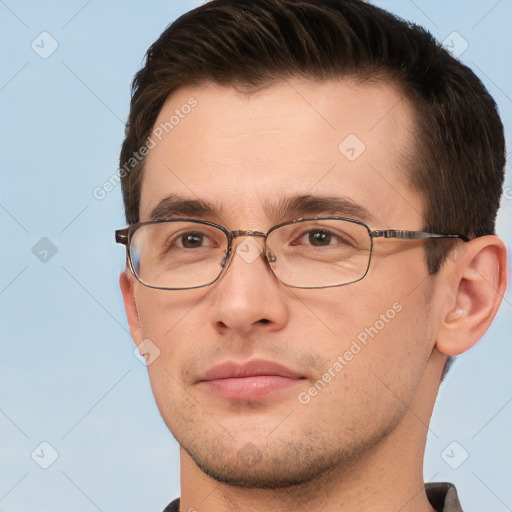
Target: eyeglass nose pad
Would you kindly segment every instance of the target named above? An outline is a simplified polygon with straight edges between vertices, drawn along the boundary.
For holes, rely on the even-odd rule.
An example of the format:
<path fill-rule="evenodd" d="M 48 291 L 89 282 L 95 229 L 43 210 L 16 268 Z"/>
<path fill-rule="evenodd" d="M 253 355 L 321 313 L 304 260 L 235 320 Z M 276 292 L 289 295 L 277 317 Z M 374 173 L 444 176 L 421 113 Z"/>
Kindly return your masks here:
<path fill-rule="evenodd" d="M 269 263 L 273 263 L 276 261 L 276 257 L 274 253 L 269 249 L 267 249 L 266 252 L 266 258 Z"/>
<path fill-rule="evenodd" d="M 224 254 L 224 256 L 222 262 L 221 261 L 220 265 L 222 269 L 225 267 L 229 260 L 230 252 L 229 250 L 226 250 Z"/>

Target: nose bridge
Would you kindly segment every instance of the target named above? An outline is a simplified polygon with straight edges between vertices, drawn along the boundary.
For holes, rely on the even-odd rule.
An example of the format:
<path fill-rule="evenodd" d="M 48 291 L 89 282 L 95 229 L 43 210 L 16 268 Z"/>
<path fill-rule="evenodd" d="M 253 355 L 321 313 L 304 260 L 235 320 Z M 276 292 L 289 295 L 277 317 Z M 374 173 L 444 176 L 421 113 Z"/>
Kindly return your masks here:
<path fill-rule="evenodd" d="M 269 234 L 254 230 L 236 230 L 228 232 L 228 249 L 221 265 L 222 269 L 218 279 L 223 279 L 225 274 L 228 272 L 235 259 L 240 258 L 247 264 L 252 264 L 263 255 L 264 263 L 267 269 L 271 273 L 273 278 L 279 280 L 272 269 L 270 265 L 273 255 L 268 253 L 268 249 L 266 244 L 268 235 Z M 261 244 L 248 237 L 262 238 L 263 244 Z M 237 244 L 235 239 L 245 237 Z"/>
<path fill-rule="evenodd" d="M 235 254 L 239 254 L 247 263 L 251 263 L 261 255 L 259 254 L 266 252 L 266 244 L 267 234 L 259 231 L 251 230 L 236 230 L 228 232 L 228 249 L 226 256 L 222 265 L 223 269 L 222 273 L 225 273 L 230 266 L 234 258 Z M 241 237 L 254 237 L 263 239 L 263 250 L 257 242 L 251 243 L 244 243 L 243 239 L 236 247 L 235 240 Z"/>
<path fill-rule="evenodd" d="M 224 272 L 230 266 L 235 255 L 238 254 L 247 263 L 253 263 L 260 255 L 266 251 L 266 244 L 267 234 L 259 231 L 251 230 L 237 230 L 229 232 L 229 247 L 226 261 L 224 263 Z M 252 239 L 246 240 L 247 237 L 254 237 L 263 239 L 263 247 Z M 246 237 L 237 244 L 236 243 L 236 238 Z"/>
<path fill-rule="evenodd" d="M 228 328 L 240 332 L 246 332 L 258 325 L 271 325 L 273 329 L 283 327 L 287 317 L 287 309 L 280 294 L 278 281 L 273 273 L 269 268 L 268 261 L 264 255 L 266 234 L 261 232 L 250 230 L 237 230 L 230 233 L 230 252 L 221 277 L 214 290 L 215 306 L 212 311 L 212 318 L 217 328 Z M 240 242 L 236 243 L 236 238 L 240 238 Z M 255 241 L 257 237 L 262 241 Z"/>
<path fill-rule="evenodd" d="M 264 238 L 266 241 L 267 235 L 267 234 L 259 231 L 253 230 L 235 230 L 230 232 L 229 231 L 229 236 L 232 240 L 237 237 L 246 236 L 250 236 Z"/>

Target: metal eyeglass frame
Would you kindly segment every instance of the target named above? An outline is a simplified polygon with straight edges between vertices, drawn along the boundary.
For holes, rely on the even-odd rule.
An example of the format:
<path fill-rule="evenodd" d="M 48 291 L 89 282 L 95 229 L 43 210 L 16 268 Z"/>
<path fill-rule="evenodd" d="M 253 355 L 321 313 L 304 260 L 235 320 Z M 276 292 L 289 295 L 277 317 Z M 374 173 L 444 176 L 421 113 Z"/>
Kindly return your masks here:
<path fill-rule="evenodd" d="M 265 259 L 269 268 L 278 281 L 285 285 L 294 288 L 311 289 L 329 288 L 348 285 L 361 280 L 367 275 L 370 266 L 373 249 L 373 238 L 392 238 L 404 241 L 428 239 L 459 239 L 467 243 L 469 238 L 461 234 L 439 234 L 422 231 L 399 230 L 395 229 L 377 230 L 372 229 L 366 223 L 359 220 L 334 216 L 326 216 L 324 217 L 302 218 L 295 219 L 275 225 L 265 233 L 253 230 L 237 230 L 231 231 L 220 225 L 208 221 L 186 218 L 175 218 L 152 220 L 139 222 L 122 229 L 115 231 L 115 241 L 126 246 L 126 254 L 130 270 L 137 280 L 146 287 L 164 290 L 186 290 L 207 287 L 216 282 L 228 268 L 234 254 L 232 250 L 234 239 L 241 236 L 253 236 L 265 239 Z M 309 286 L 305 287 L 290 285 L 282 281 L 274 272 L 269 264 L 273 261 L 271 251 L 266 248 L 266 240 L 270 233 L 284 226 L 309 221 L 320 221 L 322 220 L 338 220 L 361 225 L 366 229 L 370 238 L 370 248 L 367 266 L 363 275 L 359 278 L 349 282 L 335 285 L 317 286 Z M 214 227 L 223 232 L 227 239 L 227 249 L 224 259 L 221 264 L 221 270 L 215 279 L 203 285 L 184 288 L 161 287 L 148 284 L 141 280 L 134 269 L 130 252 L 130 243 L 135 232 L 142 226 L 170 222 L 187 222 Z"/>

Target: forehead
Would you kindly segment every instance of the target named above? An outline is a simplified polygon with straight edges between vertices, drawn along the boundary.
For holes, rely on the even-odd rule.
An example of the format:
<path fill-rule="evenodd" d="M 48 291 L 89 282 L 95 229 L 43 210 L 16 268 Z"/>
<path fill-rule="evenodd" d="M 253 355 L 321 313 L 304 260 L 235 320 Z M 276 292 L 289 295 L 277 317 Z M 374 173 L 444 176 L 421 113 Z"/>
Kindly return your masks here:
<path fill-rule="evenodd" d="M 412 110 L 407 99 L 395 88 L 383 83 L 357 83 L 352 80 L 318 82 L 295 79 L 281 82 L 249 94 L 211 83 L 180 89 L 168 98 L 158 117 L 151 135 L 151 149 L 147 158 L 143 177 L 140 214 L 142 220 L 149 218 L 152 210 L 162 199 L 172 194 L 205 201 L 214 205 L 227 221 L 250 223 L 270 222 L 269 213 L 282 199 L 303 195 L 345 197 L 369 210 L 373 217 L 389 223 L 406 217 L 421 225 L 421 202 L 409 185 L 402 165 L 403 157 L 412 150 Z"/>

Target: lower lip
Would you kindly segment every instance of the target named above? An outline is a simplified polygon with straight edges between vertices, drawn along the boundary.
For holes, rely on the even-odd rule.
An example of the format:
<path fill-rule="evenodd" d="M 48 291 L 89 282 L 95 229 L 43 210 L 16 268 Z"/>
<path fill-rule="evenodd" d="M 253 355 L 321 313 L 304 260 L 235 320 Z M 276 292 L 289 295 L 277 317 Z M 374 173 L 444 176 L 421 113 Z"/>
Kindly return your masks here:
<path fill-rule="evenodd" d="M 270 375 L 270 376 L 265 375 L 263 376 L 256 376 L 237 378 L 227 378 L 208 381 L 202 381 L 208 387 L 209 391 L 226 398 L 237 400 L 254 400 L 263 398 L 294 386 L 304 379 L 294 379 L 286 377 Z"/>

